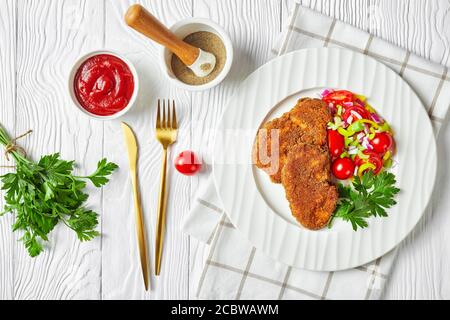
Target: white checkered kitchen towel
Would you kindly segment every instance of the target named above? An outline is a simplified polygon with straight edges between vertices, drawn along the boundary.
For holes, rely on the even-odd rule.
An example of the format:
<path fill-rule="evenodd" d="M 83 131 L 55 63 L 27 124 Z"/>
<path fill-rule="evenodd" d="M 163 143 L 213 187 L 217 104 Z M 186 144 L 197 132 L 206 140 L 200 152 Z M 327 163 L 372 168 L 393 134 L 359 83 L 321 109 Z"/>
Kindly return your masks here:
<path fill-rule="evenodd" d="M 237 231 L 229 221 L 221 208 L 221 202 L 210 178 L 200 191 L 190 213 L 184 222 L 184 232 L 211 245 L 198 285 L 197 297 L 208 299 L 375 299 L 379 298 L 396 256 L 396 250 L 366 265 L 350 270 L 335 272 L 315 272 L 297 269 L 278 263 L 254 248 L 242 234 Z M 290 19 L 290 23 L 280 39 L 277 49 L 273 50 L 274 55 L 281 55 L 297 49 L 315 47 L 342 47 L 369 55 L 396 71 L 408 82 L 421 98 L 433 123 L 436 134 L 445 120 L 450 104 L 450 78 L 448 74 L 448 68 L 434 64 L 358 29 L 305 8 L 296 4 Z"/>

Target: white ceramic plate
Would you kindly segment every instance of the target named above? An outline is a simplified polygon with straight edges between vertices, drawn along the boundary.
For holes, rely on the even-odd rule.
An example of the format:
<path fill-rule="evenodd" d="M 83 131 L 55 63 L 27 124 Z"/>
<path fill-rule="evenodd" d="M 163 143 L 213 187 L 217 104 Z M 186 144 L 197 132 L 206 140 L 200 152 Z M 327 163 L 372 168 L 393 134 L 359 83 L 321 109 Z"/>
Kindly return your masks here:
<path fill-rule="evenodd" d="M 220 123 L 215 144 L 213 162 L 213 172 L 216 188 L 231 222 L 257 248 L 276 260 L 295 267 L 312 270 L 333 271 L 351 268 L 370 262 L 391 250 L 403 240 L 419 221 L 429 201 L 434 186 L 437 161 L 435 140 L 431 124 L 425 109 L 417 96 L 401 77 L 384 65 L 367 56 L 347 50 L 335 48 L 321 48 L 296 51 L 273 60 L 257 70 L 245 80 L 230 101 Z M 310 231 L 298 224 L 292 216 L 282 186 L 271 183 L 267 175 L 252 165 L 251 151 L 255 136 L 261 124 L 291 109 L 298 98 L 306 96 L 315 97 L 324 88 L 334 88 L 345 89 L 367 96 L 370 104 L 393 126 L 397 145 L 396 166 L 392 169 L 401 192 L 397 197 L 398 204 L 388 211 L 389 218 L 373 218 L 369 220 L 369 227 L 355 232 L 349 223 L 336 219 L 331 229 L 326 228 L 318 231 Z"/>

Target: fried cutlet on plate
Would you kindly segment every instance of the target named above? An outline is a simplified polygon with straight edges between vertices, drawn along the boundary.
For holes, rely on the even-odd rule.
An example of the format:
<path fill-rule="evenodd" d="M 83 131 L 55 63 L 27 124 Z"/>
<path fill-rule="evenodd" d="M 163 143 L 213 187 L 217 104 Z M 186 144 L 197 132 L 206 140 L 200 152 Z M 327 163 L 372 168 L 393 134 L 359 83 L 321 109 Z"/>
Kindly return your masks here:
<path fill-rule="evenodd" d="M 317 230 L 323 228 L 328 222 L 335 209 L 338 198 L 338 193 L 336 188 L 331 182 L 329 153 L 326 147 L 314 145 L 300 144 L 291 150 L 288 155 L 281 174 L 281 180 L 285 189 L 286 197 L 289 201 L 291 212 L 298 222 L 308 229 Z"/>
<path fill-rule="evenodd" d="M 335 209 L 338 198 L 337 188 L 331 183 L 330 162 L 327 140 L 327 124 L 331 119 L 331 115 L 326 103 L 318 99 L 303 98 L 299 100 L 293 109 L 279 117 L 264 124 L 258 133 L 253 150 L 253 157 L 255 164 L 266 172 L 274 183 L 282 183 L 293 215 L 301 225 L 309 229 L 315 230 L 323 228 L 328 222 Z"/>
<path fill-rule="evenodd" d="M 303 98 L 299 100 L 294 108 L 284 114 L 279 118 L 274 119 L 264 124 L 258 133 L 253 150 L 253 160 L 257 167 L 263 169 L 270 177 L 273 183 L 281 183 L 281 172 L 291 149 L 302 143 L 323 146 L 327 144 L 327 136 L 326 125 L 331 119 L 331 115 L 326 103 L 318 99 Z"/>

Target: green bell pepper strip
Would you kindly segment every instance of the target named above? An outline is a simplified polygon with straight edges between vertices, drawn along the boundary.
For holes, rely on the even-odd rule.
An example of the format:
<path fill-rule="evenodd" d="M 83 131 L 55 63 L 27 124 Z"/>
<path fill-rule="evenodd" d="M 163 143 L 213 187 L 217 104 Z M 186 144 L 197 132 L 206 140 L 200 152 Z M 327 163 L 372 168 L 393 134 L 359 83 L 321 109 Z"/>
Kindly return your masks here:
<path fill-rule="evenodd" d="M 379 127 L 380 132 L 391 132 L 391 129 L 388 123 L 386 122 L 385 122 L 380 126 Z"/>
<path fill-rule="evenodd" d="M 353 135 L 354 134 L 353 132 L 349 132 L 345 129 L 341 127 L 339 127 L 338 130 L 339 133 L 345 137 L 349 137 Z"/>
<path fill-rule="evenodd" d="M 345 147 L 347 147 L 354 141 L 353 138 L 348 137 L 344 136 L 344 139 Z"/>
<path fill-rule="evenodd" d="M 351 124 L 347 129 L 342 128 L 338 128 L 338 132 L 345 137 L 349 137 L 355 134 L 356 133 L 363 131 L 365 128 L 364 123 L 369 123 L 369 124 L 377 126 L 378 125 L 374 122 L 366 119 L 360 119 Z"/>
<path fill-rule="evenodd" d="M 358 140 L 356 138 L 354 141 L 350 143 L 350 147 L 351 146 L 357 147 L 361 145 L 360 144 Z"/>
<path fill-rule="evenodd" d="M 360 121 L 364 119 L 356 121 L 349 126 L 347 130 L 347 131 L 355 133 L 362 131 L 366 128 L 365 127 L 362 121 Z"/>
<path fill-rule="evenodd" d="M 387 159 L 384 163 L 384 165 L 383 163 L 384 168 L 388 169 L 392 167 L 393 163 L 393 160 L 391 159 Z"/>
<path fill-rule="evenodd" d="M 379 128 L 379 125 L 375 122 L 371 120 L 365 119 L 359 119 L 357 122 L 365 123 L 370 125 L 376 129 Z"/>
<path fill-rule="evenodd" d="M 340 156 L 340 158 L 344 158 L 349 157 L 349 156 L 348 152 L 344 151 Z"/>
<path fill-rule="evenodd" d="M 370 158 L 370 156 L 365 154 L 360 150 L 358 150 L 358 156 L 361 160 L 362 159 L 366 160 Z"/>
<path fill-rule="evenodd" d="M 362 176 L 363 173 L 368 169 L 375 170 L 376 168 L 377 167 L 373 164 L 368 162 L 363 164 L 359 167 L 358 171 L 358 175 L 361 176 Z"/>

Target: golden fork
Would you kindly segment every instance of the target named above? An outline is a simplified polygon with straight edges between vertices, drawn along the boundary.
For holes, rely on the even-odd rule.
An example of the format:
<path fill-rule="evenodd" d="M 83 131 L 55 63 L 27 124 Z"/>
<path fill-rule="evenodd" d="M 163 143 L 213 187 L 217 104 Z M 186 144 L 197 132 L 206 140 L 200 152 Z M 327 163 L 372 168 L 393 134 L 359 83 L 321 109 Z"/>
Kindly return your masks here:
<path fill-rule="evenodd" d="M 156 125 L 156 138 L 161 143 L 163 150 L 162 168 L 161 175 L 160 190 L 158 206 L 158 215 L 156 239 L 155 268 L 155 274 L 158 275 L 160 274 L 162 252 L 164 233 L 165 229 L 166 201 L 167 197 L 166 196 L 167 191 L 166 186 L 167 158 L 167 148 L 177 140 L 177 124 L 175 106 L 174 100 L 172 100 L 172 117 L 171 119 L 170 100 L 167 100 L 167 109 L 165 100 L 162 101 L 162 121 L 161 118 L 161 102 L 158 98 L 158 103 Z"/>

